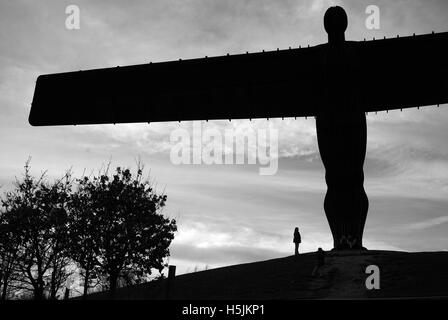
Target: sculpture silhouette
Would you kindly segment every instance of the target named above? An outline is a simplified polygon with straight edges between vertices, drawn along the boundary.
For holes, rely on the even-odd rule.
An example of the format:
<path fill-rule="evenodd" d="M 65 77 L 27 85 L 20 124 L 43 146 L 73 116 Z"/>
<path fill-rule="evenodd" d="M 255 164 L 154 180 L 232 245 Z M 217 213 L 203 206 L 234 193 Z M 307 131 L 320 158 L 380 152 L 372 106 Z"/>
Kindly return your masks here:
<path fill-rule="evenodd" d="M 342 7 L 330 7 L 324 17 L 324 27 L 328 34 L 328 43 L 312 47 L 194 59 L 45 75 L 38 76 L 29 119 L 30 124 L 38 126 L 175 121 L 226 119 L 241 119 L 299 117 L 315 116 L 319 149 L 326 172 L 327 191 L 324 202 L 324 209 L 333 237 L 334 249 L 362 249 L 363 232 L 369 204 L 363 185 L 363 166 L 365 157 L 367 133 L 365 113 L 448 103 L 448 60 L 446 56 L 448 33 L 432 34 L 371 41 L 346 41 L 344 33 L 348 25 L 347 15 Z"/>
<path fill-rule="evenodd" d="M 363 187 L 364 178 L 363 167 L 366 152 L 367 132 L 365 112 L 358 105 L 360 91 L 357 84 L 360 78 L 359 68 L 356 61 L 356 57 L 350 45 L 346 43 L 344 33 L 348 24 L 346 12 L 340 7 L 336 6 L 328 9 L 324 17 L 324 25 L 328 35 L 328 45 L 326 55 L 325 77 L 326 85 L 321 110 L 316 117 L 316 124 L 318 143 L 321 157 L 326 170 L 325 179 L 328 187 L 324 202 L 324 208 L 334 240 L 334 248 L 339 249 L 351 248 L 356 249 L 362 248 L 362 237 L 368 209 L 368 199 Z M 352 247 L 347 244 L 346 239 L 350 236 L 356 239 L 356 244 Z"/>

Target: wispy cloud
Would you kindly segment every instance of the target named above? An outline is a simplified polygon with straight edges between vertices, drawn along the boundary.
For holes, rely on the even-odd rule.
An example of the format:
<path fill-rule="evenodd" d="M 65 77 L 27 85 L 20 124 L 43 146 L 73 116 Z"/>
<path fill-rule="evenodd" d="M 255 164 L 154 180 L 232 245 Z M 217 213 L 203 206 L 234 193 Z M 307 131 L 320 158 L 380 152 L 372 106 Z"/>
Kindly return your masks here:
<path fill-rule="evenodd" d="M 419 222 L 404 224 L 401 228 L 405 230 L 419 230 L 431 228 L 448 222 L 448 216 L 442 216 L 438 217 L 424 220 Z"/>

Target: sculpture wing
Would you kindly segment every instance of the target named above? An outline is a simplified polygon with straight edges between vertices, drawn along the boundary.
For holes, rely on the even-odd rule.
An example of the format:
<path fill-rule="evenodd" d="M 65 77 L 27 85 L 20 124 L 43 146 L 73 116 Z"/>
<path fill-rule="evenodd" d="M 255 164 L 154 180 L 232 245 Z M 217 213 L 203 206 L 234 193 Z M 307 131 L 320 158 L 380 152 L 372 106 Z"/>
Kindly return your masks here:
<path fill-rule="evenodd" d="M 29 121 L 33 126 L 174 121 L 228 119 L 269 118 L 315 116 L 326 85 L 332 85 L 323 79 L 326 45 L 316 47 L 269 52 L 176 61 L 38 76 Z M 356 54 L 361 70 L 359 74 L 359 107 L 369 112 L 448 103 L 448 32 L 409 37 L 350 43 Z"/>
<path fill-rule="evenodd" d="M 443 33 L 361 42 L 355 44 L 357 54 L 363 68 L 361 81 L 363 90 L 361 97 L 363 106 L 366 112 L 425 106 L 448 103 L 448 33 Z"/>
<path fill-rule="evenodd" d="M 217 119 L 235 119 L 313 116 L 315 99 L 318 94 L 316 68 L 319 64 L 318 57 L 319 47 L 307 48 L 187 60 L 166 62 L 46 75 L 38 76 L 29 121 L 34 126 L 116 123 L 200 120 Z"/>

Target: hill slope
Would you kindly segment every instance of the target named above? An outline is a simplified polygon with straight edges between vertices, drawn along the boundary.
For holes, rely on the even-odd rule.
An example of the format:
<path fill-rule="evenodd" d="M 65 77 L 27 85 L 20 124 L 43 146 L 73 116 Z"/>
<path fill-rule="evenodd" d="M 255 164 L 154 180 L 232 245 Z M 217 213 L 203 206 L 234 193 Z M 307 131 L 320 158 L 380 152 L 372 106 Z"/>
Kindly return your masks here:
<path fill-rule="evenodd" d="M 226 267 L 177 276 L 172 282 L 169 294 L 169 299 L 322 299 L 369 298 L 432 297 L 448 296 L 448 252 L 427 252 L 413 253 L 386 251 L 365 251 L 361 252 L 326 252 L 326 265 L 321 268 L 321 276 L 311 276 L 317 260 L 316 252 L 270 260 Z M 115 299 L 167 299 L 167 280 L 163 280 L 119 289 L 116 294 Z M 380 270 L 380 290 L 366 290 L 365 281 L 368 276 L 365 272 L 367 265 L 377 265 Z M 89 299 L 105 299 L 110 298 L 107 293 L 90 294 Z"/>

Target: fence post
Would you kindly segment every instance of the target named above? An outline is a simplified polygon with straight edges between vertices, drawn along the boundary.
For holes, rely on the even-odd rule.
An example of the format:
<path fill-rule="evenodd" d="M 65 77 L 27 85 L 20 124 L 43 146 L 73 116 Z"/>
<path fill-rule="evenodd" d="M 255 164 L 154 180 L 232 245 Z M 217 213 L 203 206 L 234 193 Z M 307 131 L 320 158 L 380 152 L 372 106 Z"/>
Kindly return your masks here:
<path fill-rule="evenodd" d="M 167 287 L 166 294 L 166 298 L 168 301 L 171 297 L 174 290 L 174 281 L 176 270 L 176 266 L 174 265 L 170 265 L 169 268 L 168 272 Z"/>

